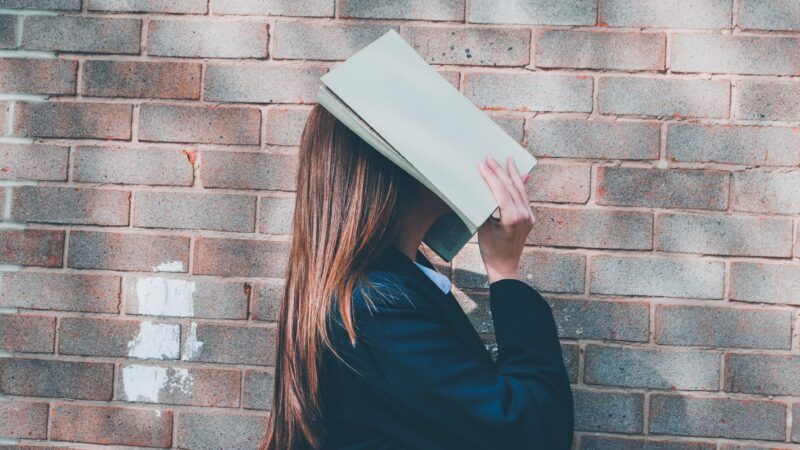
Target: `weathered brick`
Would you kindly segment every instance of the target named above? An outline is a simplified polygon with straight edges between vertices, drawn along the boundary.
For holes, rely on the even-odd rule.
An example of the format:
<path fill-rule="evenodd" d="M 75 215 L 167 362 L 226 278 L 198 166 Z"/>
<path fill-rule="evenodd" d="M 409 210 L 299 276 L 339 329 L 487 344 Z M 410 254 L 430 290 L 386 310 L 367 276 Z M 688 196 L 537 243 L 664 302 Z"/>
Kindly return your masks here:
<path fill-rule="evenodd" d="M 174 366 L 163 366 L 136 364 L 125 364 L 118 370 L 115 399 L 132 402 L 221 407 L 238 407 L 240 403 L 241 379 L 240 370 L 189 368 Z"/>
<path fill-rule="evenodd" d="M 6 125 L 10 116 L 11 111 L 10 110 L 12 102 L 0 102 L 0 133 L 5 134 L 12 134 L 12 128 L 7 129 Z"/>
<path fill-rule="evenodd" d="M 175 359 L 179 358 L 180 334 L 180 325 L 115 319 L 104 319 L 67 317 L 60 320 L 58 353 L 71 355 L 94 356 L 125 357 L 147 359 Z"/>
<path fill-rule="evenodd" d="M 320 84 L 319 78 L 327 72 L 326 67 L 307 64 L 290 66 L 271 63 L 256 62 L 232 65 L 219 63 L 211 63 L 207 66 L 204 81 L 204 87 L 203 98 L 208 101 L 272 103 L 316 103 L 316 94 Z"/>
<path fill-rule="evenodd" d="M 620 210 L 536 207 L 532 210 L 537 221 L 527 239 L 527 243 L 533 245 L 613 249 L 652 249 L 653 214 L 648 212 Z"/>
<path fill-rule="evenodd" d="M 591 164 L 556 164 L 540 161 L 531 172 L 531 176 L 526 187 L 528 197 L 531 201 L 561 203 L 586 203 L 590 195 Z"/>
<path fill-rule="evenodd" d="M 85 362 L 75 362 L 31 359 L 23 358 L 10 359 L 2 358 L 0 362 L 0 392 L 9 395 L 14 395 L 55 398 L 66 398 L 90 400 L 110 400 L 112 393 L 113 364 Z"/>
<path fill-rule="evenodd" d="M 57 403 L 53 407 L 51 414 L 51 440 L 81 442 L 108 445 L 123 445 L 167 448 L 171 446 L 173 415 L 171 411 L 167 411 L 111 406 L 87 405 Z"/>
<path fill-rule="evenodd" d="M 45 9 L 64 10 L 70 10 L 79 11 L 81 8 L 81 0 L 0 0 L 0 7 L 5 8 Z"/>
<path fill-rule="evenodd" d="M 202 152 L 202 162 L 203 166 L 200 175 L 203 186 L 207 188 L 250 189 L 292 191 L 296 190 L 296 179 L 298 159 L 295 154 L 274 154 L 247 152 Z"/>
<path fill-rule="evenodd" d="M 243 372 L 243 406 L 245 409 L 270 410 L 272 401 L 274 377 L 273 371 L 260 371 L 248 369 Z"/>
<path fill-rule="evenodd" d="M 537 67 L 560 68 L 608 69 L 629 71 L 646 70 L 656 71 L 665 69 L 666 39 L 664 33 L 605 32 L 574 30 L 538 30 L 536 34 L 536 41 L 534 62 Z"/>
<path fill-rule="evenodd" d="M 301 2 L 289 2 L 282 0 L 215 0 L 212 5 L 213 11 L 218 14 L 245 15 L 295 16 L 312 17 L 332 17 L 334 13 L 334 0 L 305 0 Z"/>
<path fill-rule="evenodd" d="M 250 283 L 209 281 L 197 279 L 189 279 L 158 277 L 125 277 L 123 281 L 123 289 L 126 300 L 125 307 L 126 314 L 174 317 L 187 317 L 217 319 L 247 319 L 249 297 L 251 289 Z"/>
<path fill-rule="evenodd" d="M 54 349 L 55 331 L 55 317 L 9 314 L 0 314 L 0 349 L 10 352 L 52 353 Z"/>
<path fill-rule="evenodd" d="M 258 232 L 265 234 L 276 234 L 287 235 L 292 233 L 293 216 L 295 207 L 295 197 L 288 197 L 269 196 L 265 197 L 261 197 L 260 202 Z"/>
<path fill-rule="evenodd" d="M 267 58 L 268 24 L 263 21 L 223 21 L 207 19 L 202 20 L 154 20 L 150 22 L 147 46 L 149 55 L 163 56 L 209 58 Z"/>
<path fill-rule="evenodd" d="M 722 118 L 728 117 L 730 89 L 730 82 L 726 80 L 716 80 L 618 76 L 604 76 L 599 79 L 598 94 L 599 111 L 604 114 L 634 115 L 676 117 L 699 117 Z"/>
<path fill-rule="evenodd" d="M 16 43 L 17 15 L 0 15 L 0 49 L 5 49 L 14 48 Z"/>
<path fill-rule="evenodd" d="M 540 291 L 549 292 L 561 292 L 580 293 L 584 292 L 585 256 L 571 253 L 560 253 L 527 249 L 523 251 L 520 272 L 526 281 Z M 488 288 L 488 280 L 478 247 L 474 245 L 468 245 L 453 259 L 454 279 L 455 284 L 462 288 Z"/>
<path fill-rule="evenodd" d="M 73 180 L 79 182 L 125 184 L 162 185 L 192 186 L 194 180 L 193 169 L 193 153 L 185 150 L 162 148 L 137 148 L 78 146 L 74 150 L 73 161 Z M 144 166 L 148 170 L 141 170 Z"/>
<path fill-rule="evenodd" d="M 739 26 L 744 29 L 800 31 L 800 4 L 792 0 L 742 0 L 739 4 Z"/>
<path fill-rule="evenodd" d="M 30 266 L 57 267 L 62 266 L 65 235 L 64 231 L 57 230 L 28 229 L 24 230 L 5 229 L 0 231 L 0 263 Z"/>
<path fill-rule="evenodd" d="M 588 344 L 585 351 L 584 381 L 589 384 L 594 384 L 638 388 L 694 390 L 719 390 L 720 381 L 720 354 L 716 352 L 691 350 L 681 350 L 677 351 L 646 348 L 595 345 Z"/>
<path fill-rule="evenodd" d="M 562 356 L 570 383 L 574 384 L 577 383 L 578 374 L 579 346 L 576 344 L 565 343 L 561 343 Z"/>
<path fill-rule="evenodd" d="M 783 403 L 771 401 L 724 399 L 662 394 L 653 394 L 650 399 L 650 432 L 654 434 L 664 434 L 746 439 L 781 440 L 785 438 L 786 426 L 786 407 Z"/>
<path fill-rule="evenodd" d="M 720 261 L 713 261 L 702 259 L 671 258 L 650 256 L 638 257 L 599 255 L 591 259 L 590 288 L 592 293 L 618 295 L 644 295 L 649 296 L 717 299 L 722 298 L 724 290 L 724 264 Z"/>
<path fill-rule="evenodd" d="M 784 120 L 795 121 L 800 120 L 800 83 L 792 81 L 760 81 L 738 80 L 735 86 L 735 98 L 733 102 L 733 107 L 736 117 L 742 119 L 765 120 Z"/>
<path fill-rule="evenodd" d="M 248 107 L 164 105 L 160 104 L 142 104 L 139 113 L 139 139 L 143 141 L 182 142 L 191 142 L 242 145 L 258 145 L 260 141 L 260 132 L 261 118 L 259 109 Z"/>
<path fill-rule="evenodd" d="M 399 27 L 368 23 L 327 23 L 309 22 L 293 20 L 275 22 L 272 31 L 272 59 L 339 60 L 345 60 L 384 34 L 391 29 L 397 31 Z"/>
<path fill-rule="evenodd" d="M 655 28 L 690 28 L 713 29 L 727 29 L 732 27 L 732 11 L 731 0 L 674 0 L 670 1 L 652 0 L 604 0 L 600 2 L 599 19 L 601 24 L 609 26 Z"/>
<path fill-rule="evenodd" d="M 524 135 L 524 125 L 525 119 L 521 116 L 508 115 L 502 112 L 498 113 L 487 111 L 487 115 L 507 133 L 511 137 L 517 142 L 522 143 Z"/>
<path fill-rule="evenodd" d="M 47 432 L 48 403 L 17 401 L 2 401 L 0 404 L 0 436 L 7 438 L 40 439 L 47 439 Z"/>
<path fill-rule="evenodd" d="M 641 433 L 643 429 L 643 408 L 644 402 L 643 395 L 638 393 L 626 393 L 591 391 L 583 389 L 573 389 L 575 416 L 575 431 L 594 431 L 624 433 Z"/>
<path fill-rule="evenodd" d="M 42 272 L 15 272 L 3 274 L 0 283 L 0 306 L 7 307 L 40 310 L 54 310 L 65 311 L 119 313 L 120 296 L 120 277 L 108 275 Z"/>
<path fill-rule="evenodd" d="M 38 144 L 27 145 L 19 144 L 0 144 L 0 179 L 24 179 L 50 181 L 66 181 L 67 177 L 69 151 L 69 147 L 65 146 Z"/>
<path fill-rule="evenodd" d="M 1 58 L 0 63 L 0 91 L 7 93 L 40 94 L 72 94 L 76 93 L 77 67 L 77 61 L 62 59 L 20 58 Z"/>
<path fill-rule="evenodd" d="M 692 124 L 677 124 L 668 126 L 667 149 L 667 157 L 674 161 L 703 162 L 715 162 L 737 164 L 777 166 L 792 166 L 800 164 L 800 129 L 784 127 L 723 126 Z"/>
<path fill-rule="evenodd" d="M 717 450 L 716 444 L 712 442 L 681 441 L 658 439 L 654 439 L 628 438 L 586 434 L 582 436 L 580 442 L 582 450 Z"/>
<path fill-rule="evenodd" d="M 512 0 L 501 2 L 490 0 L 473 0 L 470 5 L 470 9 L 467 18 L 468 22 L 481 23 L 503 23 L 549 25 L 594 25 L 596 21 L 597 2 L 590 0 L 568 0 L 556 2 L 544 1 Z"/>
<path fill-rule="evenodd" d="M 251 318 L 255 320 L 270 321 L 276 322 L 278 319 L 280 304 L 283 297 L 285 285 L 284 281 L 280 280 L 270 280 L 257 283 L 255 292 L 253 294 L 251 313 Z"/>
<path fill-rule="evenodd" d="M 205 14 L 208 9 L 206 0 L 140 0 L 133 2 L 121 2 L 117 0 L 88 0 L 88 9 L 92 11 L 136 12 L 150 12 L 180 14 Z"/>
<path fill-rule="evenodd" d="M 695 306 L 687 305 L 657 305 L 655 315 L 655 339 L 658 344 L 673 345 L 781 349 L 789 349 L 791 345 L 791 328 L 792 316 L 791 311 L 782 310 Z"/>
<path fill-rule="evenodd" d="M 671 35 L 670 52 L 670 69 L 675 72 L 695 72 L 782 75 L 796 75 L 800 73 L 800 38 L 781 36 L 721 35 L 715 34 L 678 34 Z"/>
<path fill-rule="evenodd" d="M 791 440 L 794 442 L 800 442 L 800 421 L 793 420 L 792 425 Z M 795 403 L 792 409 L 792 418 L 800 417 L 800 403 Z"/>
<path fill-rule="evenodd" d="M 189 238 L 184 236 L 123 233 L 101 232 L 72 230 L 70 234 L 68 267 L 80 269 L 101 269 L 127 271 L 141 271 L 186 272 L 188 267 Z"/>
<path fill-rule="evenodd" d="M 733 261 L 731 265 L 731 278 L 730 299 L 735 300 L 753 302 L 800 305 L 800 264 L 792 263 L 773 263 L 738 261 Z"/>
<path fill-rule="evenodd" d="M 147 97 L 177 99 L 199 99 L 200 92 L 201 64 L 174 62 L 148 62 L 89 60 L 83 63 L 82 84 L 82 93 L 88 96 L 111 97 Z"/>
<path fill-rule="evenodd" d="M 338 15 L 345 18 L 365 18 L 398 19 L 440 21 L 463 21 L 465 12 L 465 0 L 338 0 Z"/>
<path fill-rule="evenodd" d="M 134 194 L 132 222 L 133 226 L 147 228 L 196 229 L 243 232 L 253 232 L 255 228 L 256 206 L 256 197 L 249 195 L 196 193 L 165 191 L 139 191 Z"/>
<path fill-rule="evenodd" d="M 75 224 L 114 225 L 127 225 L 130 201 L 130 192 L 118 190 L 75 187 L 20 186 L 13 189 L 11 217 L 15 221 Z"/>
<path fill-rule="evenodd" d="M 526 121 L 526 133 L 529 137 L 528 149 L 536 156 L 551 157 L 621 159 L 640 160 L 657 159 L 659 155 L 660 135 L 660 125 L 656 122 L 630 121 L 621 120 L 609 121 L 573 119 L 563 119 L 542 117 Z"/>
<path fill-rule="evenodd" d="M 480 108 L 502 110 L 506 109 L 527 111 L 588 112 L 592 111 L 592 97 L 593 83 L 591 78 L 586 76 L 548 73 L 534 73 L 477 72 L 473 73 L 464 73 L 464 94 Z"/>
<path fill-rule="evenodd" d="M 268 108 L 265 119 L 266 132 L 265 141 L 266 144 L 290 146 L 299 146 L 302 134 L 311 108 L 306 106 L 279 106 Z"/>
<path fill-rule="evenodd" d="M 629 341 L 647 342 L 649 338 L 649 304 L 645 302 L 627 301 L 613 301 L 569 299 L 558 299 L 548 298 L 558 329 L 559 336 L 563 338 L 616 340 Z"/>
<path fill-rule="evenodd" d="M 210 238 L 203 237 L 197 239 L 195 245 L 194 274 L 218 275 L 223 276 L 266 277 L 283 277 L 288 261 L 289 243 L 285 241 L 275 241 L 240 239 Z"/>
<path fill-rule="evenodd" d="M 30 50 L 43 50 L 82 53 L 101 53 L 136 54 L 140 53 L 141 21 L 137 19 L 123 18 L 109 18 L 74 16 L 56 16 L 32 15 L 26 17 L 23 30 L 21 47 Z"/>
<path fill-rule="evenodd" d="M 217 363 L 259 365 L 274 365 L 276 329 L 272 327 L 267 327 L 216 325 L 202 323 L 198 324 L 192 323 L 188 338 L 184 344 L 184 351 L 181 359 L 188 361 L 213 362 Z M 193 346 L 194 342 L 202 343 L 202 346 Z"/>
<path fill-rule="evenodd" d="M 15 109 L 14 125 L 13 134 L 20 136 L 64 138 L 76 138 L 129 140 L 131 136 L 131 126 L 132 106 L 118 103 L 112 104 L 73 102 L 57 102 L 53 103 L 39 102 L 32 103 L 18 102 Z"/>
<path fill-rule="evenodd" d="M 675 169 L 599 166 L 597 172 L 596 202 L 601 205 L 639 206 L 663 208 L 708 209 L 726 210 L 728 204 L 729 176 L 727 172 L 707 170 Z"/>
<path fill-rule="evenodd" d="M 756 394 L 793 396 L 800 392 L 800 356 L 778 355 L 763 355 L 727 353 L 725 357 L 725 374 L 724 389 L 728 392 L 736 392 Z"/>
<path fill-rule="evenodd" d="M 239 415 L 226 415 L 210 413 L 180 412 L 176 432 L 177 446 L 181 448 L 221 448 L 252 449 L 257 448 L 266 433 L 267 423 L 267 418 L 263 416 Z"/>
<path fill-rule="evenodd" d="M 788 172 L 744 171 L 733 173 L 732 186 L 732 205 L 735 210 L 742 211 L 787 214 L 800 214 L 800 171 Z"/>
<path fill-rule="evenodd" d="M 783 257 L 789 257 L 792 253 L 792 220 L 787 218 L 763 218 L 747 216 L 722 215 L 676 214 L 658 214 L 655 237 L 656 249 L 661 251 L 723 255 Z"/>
<path fill-rule="evenodd" d="M 473 27 L 465 27 L 460 25 L 443 27 L 439 26 L 408 26 L 401 29 L 401 35 L 429 64 L 449 64 L 487 66 L 524 66 L 530 62 L 530 52 L 531 34 L 528 30 L 520 29 Z"/>

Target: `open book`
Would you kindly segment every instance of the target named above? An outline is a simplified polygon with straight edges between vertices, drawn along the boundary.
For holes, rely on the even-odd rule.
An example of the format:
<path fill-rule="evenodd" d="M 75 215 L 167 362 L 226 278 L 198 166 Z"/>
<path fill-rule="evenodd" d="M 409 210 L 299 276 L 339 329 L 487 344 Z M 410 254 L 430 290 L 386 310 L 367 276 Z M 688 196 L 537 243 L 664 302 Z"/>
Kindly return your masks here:
<path fill-rule="evenodd" d="M 536 159 L 435 70 L 393 29 L 382 36 L 321 77 L 321 85 L 317 95 L 318 103 L 369 144 L 439 196 L 453 210 L 437 219 L 422 240 L 445 261 L 450 261 L 499 206 L 477 169 L 477 165 L 488 152 L 504 167 L 507 156 L 513 156 L 520 175 L 527 173 L 536 165 Z"/>

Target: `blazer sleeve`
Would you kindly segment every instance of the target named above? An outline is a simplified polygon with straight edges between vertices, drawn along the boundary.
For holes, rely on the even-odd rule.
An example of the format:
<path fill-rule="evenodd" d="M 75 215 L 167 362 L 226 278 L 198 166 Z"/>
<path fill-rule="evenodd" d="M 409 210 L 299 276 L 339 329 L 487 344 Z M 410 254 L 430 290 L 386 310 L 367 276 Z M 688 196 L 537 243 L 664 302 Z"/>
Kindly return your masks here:
<path fill-rule="evenodd" d="M 401 300 L 375 302 L 369 309 L 369 317 L 356 318 L 360 349 L 354 353 L 369 373 L 367 379 L 376 395 L 385 406 L 408 420 L 410 427 L 433 430 L 437 439 L 465 449 L 570 449 L 573 435 L 573 399 L 551 308 L 536 290 L 521 280 L 505 279 L 490 284 L 490 305 L 499 352 L 496 367 L 492 367 L 459 340 L 443 321 L 437 309 L 423 301 L 416 301 L 410 289 Z M 391 434 L 397 427 L 387 427 L 384 432 Z"/>

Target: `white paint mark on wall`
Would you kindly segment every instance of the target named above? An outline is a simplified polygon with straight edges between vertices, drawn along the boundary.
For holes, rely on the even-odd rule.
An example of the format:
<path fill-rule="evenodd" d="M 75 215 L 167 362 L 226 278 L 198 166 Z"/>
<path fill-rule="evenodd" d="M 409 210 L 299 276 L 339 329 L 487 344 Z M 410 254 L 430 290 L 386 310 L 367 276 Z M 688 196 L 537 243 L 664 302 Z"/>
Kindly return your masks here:
<path fill-rule="evenodd" d="M 187 337 L 184 347 L 183 354 L 181 358 L 183 360 L 191 360 L 197 356 L 202 352 L 203 342 L 197 340 L 197 323 L 192 322 Z"/>
<path fill-rule="evenodd" d="M 155 272 L 184 272 L 182 261 L 169 261 L 160 264 L 157 266 L 155 266 L 151 269 Z"/>
<path fill-rule="evenodd" d="M 136 294 L 138 302 L 137 314 L 158 316 L 189 317 L 194 316 L 194 293 L 196 289 L 196 282 L 187 280 L 163 278 L 164 277 L 143 277 L 136 280 Z"/>
<path fill-rule="evenodd" d="M 139 331 L 136 337 L 127 344 L 129 349 L 128 356 L 130 357 L 146 359 L 177 359 L 179 355 L 180 339 L 180 326 L 171 324 L 155 324 L 149 321 L 141 322 Z"/>
<path fill-rule="evenodd" d="M 147 402 L 158 403 L 162 389 L 172 393 L 179 391 L 185 394 L 191 394 L 192 377 L 186 368 L 172 368 L 144 365 L 129 365 L 122 368 L 122 381 L 125 400 L 133 402 Z"/>

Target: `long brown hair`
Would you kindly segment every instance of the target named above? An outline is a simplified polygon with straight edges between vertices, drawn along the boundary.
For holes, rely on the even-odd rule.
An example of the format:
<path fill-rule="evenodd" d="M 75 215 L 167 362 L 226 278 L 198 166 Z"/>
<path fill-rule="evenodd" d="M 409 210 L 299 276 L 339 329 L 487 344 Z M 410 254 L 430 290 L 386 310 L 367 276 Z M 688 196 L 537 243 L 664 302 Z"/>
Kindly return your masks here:
<path fill-rule="evenodd" d="M 308 116 L 301 140 L 291 247 L 283 297 L 279 314 L 273 398 L 267 434 L 261 444 L 261 450 L 296 449 L 316 449 L 324 445 L 324 403 L 321 399 L 322 353 L 327 350 L 336 354 L 329 339 L 327 317 L 335 300 L 351 342 L 355 343 L 356 335 L 351 313 L 351 294 L 370 263 L 376 259 L 396 235 L 414 180 L 371 147 L 321 106 L 315 105 Z"/>

